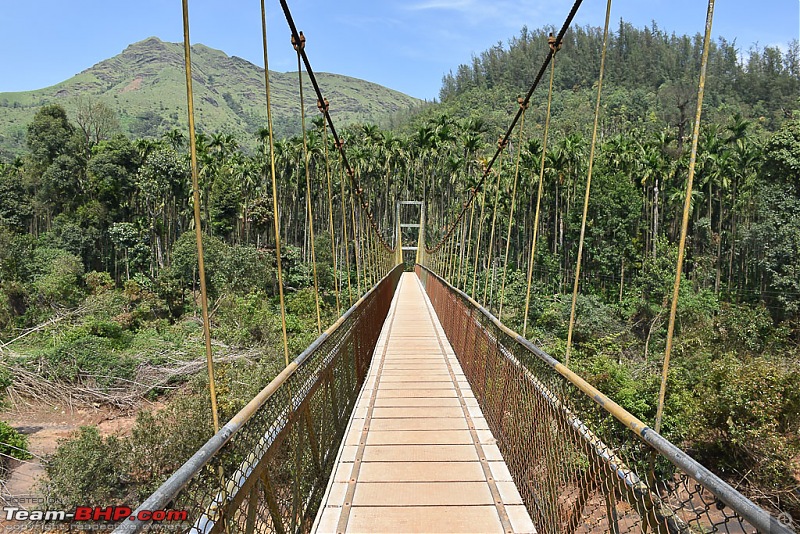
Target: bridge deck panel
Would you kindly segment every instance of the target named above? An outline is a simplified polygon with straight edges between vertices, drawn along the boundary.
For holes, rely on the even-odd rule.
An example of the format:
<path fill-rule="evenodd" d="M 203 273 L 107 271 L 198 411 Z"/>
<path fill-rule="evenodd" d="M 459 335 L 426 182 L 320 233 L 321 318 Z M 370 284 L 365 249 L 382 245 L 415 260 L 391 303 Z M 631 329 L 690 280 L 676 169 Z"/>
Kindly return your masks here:
<path fill-rule="evenodd" d="M 402 278 L 376 348 L 369 374 L 352 417 L 315 525 L 315 532 L 534 532 L 533 525 L 492 435 L 437 318 L 415 274 L 406 272 Z"/>

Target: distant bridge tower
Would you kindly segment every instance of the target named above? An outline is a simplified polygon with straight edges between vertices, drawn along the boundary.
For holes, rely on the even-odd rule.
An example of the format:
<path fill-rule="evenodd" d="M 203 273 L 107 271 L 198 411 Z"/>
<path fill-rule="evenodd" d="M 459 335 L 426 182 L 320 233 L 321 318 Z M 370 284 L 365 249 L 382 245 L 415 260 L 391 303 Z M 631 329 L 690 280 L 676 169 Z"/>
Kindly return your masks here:
<path fill-rule="evenodd" d="M 424 232 L 425 220 L 424 201 L 398 201 L 396 205 L 396 219 L 399 223 L 395 231 L 395 244 L 407 242 L 401 236 L 404 228 L 414 228 L 418 229 L 416 246 L 401 246 L 403 254 L 403 261 L 405 261 L 405 251 L 415 251 L 415 262 L 421 264 L 424 258 L 425 248 L 424 244 L 425 240 Z M 414 223 L 403 223 L 403 217 L 409 215 L 407 206 L 418 206 L 419 214 L 418 222 Z"/>

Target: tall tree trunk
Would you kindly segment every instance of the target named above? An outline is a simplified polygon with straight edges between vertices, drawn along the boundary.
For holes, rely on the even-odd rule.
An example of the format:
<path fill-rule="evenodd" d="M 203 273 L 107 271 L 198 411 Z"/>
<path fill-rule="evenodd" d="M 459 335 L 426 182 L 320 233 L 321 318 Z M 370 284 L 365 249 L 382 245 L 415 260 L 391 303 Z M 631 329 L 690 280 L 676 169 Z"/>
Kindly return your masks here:
<path fill-rule="evenodd" d="M 655 258 L 657 253 L 656 246 L 658 235 L 659 211 L 659 180 L 657 177 L 655 180 L 654 194 L 653 209 L 653 228 L 652 237 L 653 245 L 652 243 L 653 257 Z"/>

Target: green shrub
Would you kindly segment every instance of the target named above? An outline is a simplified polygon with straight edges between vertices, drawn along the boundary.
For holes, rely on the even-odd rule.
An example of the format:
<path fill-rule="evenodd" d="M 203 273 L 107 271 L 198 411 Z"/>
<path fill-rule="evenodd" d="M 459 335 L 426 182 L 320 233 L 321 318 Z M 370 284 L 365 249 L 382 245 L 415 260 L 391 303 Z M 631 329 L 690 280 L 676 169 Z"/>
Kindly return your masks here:
<path fill-rule="evenodd" d="M 714 325 L 718 340 L 722 345 L 723 350 L 732 350 L 736 351 L 745 350 L 752 353 L 761 352 L 774 329 L 772 319 L 768 310 L 763 306 L 757 307 L 727 303 L 722 305 Z"/>
<path fill-rule="evenodd" d="M 254 343 L 273 344 L 279 341 L 281 328 L 279 315 L 275 313 L 271 302 L 263 293 L 255 292 L 246 296 L 225 298 L 219 305 L 215 318 L 215 335 L 233 344 L 244 346 L 250 345 Z"/>
<path fill-rule="evenodd" d="M 33 287 L 37 301 L 41 304 L 48 305 L 75 306 L 83 296 L 81 285 L 83 278 L 83 265 L 79 257 L 64 250 L 46 247 L 38 247 L 34 253 L 34 260 L 36 267 L 36 273 L 33 283 Z"/>
<path fill-rule="evenodd" d="M 94 294 L 99 294 L 114 288 L 114 283 L 110 274 L 106 272 L 91 271 L 84 276 L 84 281 L 88 289 Z"/>
<path fill-rule="evenodd" d="M 50 380 L 77 383 L 91 377 L 100 387 L 114 385 L 118 379 L 132 379 L 138 362 L 130 356 L 118 353 L 114 348 L 120 346 L 120 341 L 95 335 L 75 333 L 57 347 L 43 351 L 40 355 L 44 367 L 41 372 Z"/>
<path fill-rule="evenodd" d="M 227 248 L 224 255 L 223 270 L 226 289 L 242 296 L 251 293 L 262 293 L 271 294 L 276 282 L 276 272 L 274 255 L 261 251 L 250 245 L 234 245 Z"/>
<path fill-rule="evenodd" d="M 617 318 L 614 308 L 604 304 L 595 295 L 579 295 L 576 304 L 576 310 L 575 325 L 573 331 L 573 343 L 579 343 L 586 342 L 620 332 L 623 328 L 621 323 Z M 551 299 L 539 304 L 542 308 L 537 322 L 538 326 L 552 332 L 556 333 L 566 340 L 571 310 L 571 295 L 556 295 Z"/>
<path fill-rule="evenodd" d="M 750 483 L 769 493 L 779 492 L 787 496 L 783 509 L 793 514 L 800 511 L 800 498 L 792 495 L 791 488 L 797 488 L 796 473 L 800 472 L 800 442 L 797 437 L 800 426 L 800 369 L 797 362 L 762 356 L 741 359 L 733 354 L 727 354 L 710 364 L 703 374 L 697 393 L 703 402 L 699 404 L 699 417 L 692 427 L 692 446 L 701 462 L 720 472 L 738 477 L 745 472 Z"/>
<path fill-rule="evenodd" d="M 195 231 L 187 231 L 182 234 L 175 243 L 172 251 L 171 266 L 165 271 L 170 271 L 168 275 L 179 281 L 183 290 L 191 290 L 195 287 L 199 292 L 199 280 L 197 272 L 198 266 L 198 258 Z M 207 291 L 212 298 L 216 297 L 225 285 L 223 266 L 226 245 L 217 237 L 203 235 L 204 263 L 205 267 Z"/>
<path fill-rule="evenodd" d="M 23 284 L 19 282 L 9 280 L 0 284 L 0 329 L 18 317 L 22 316 L 26 313 L 29 302 L 29 297 L 28 292 Z"/>
<path fill-rule="evenodd" d="M 0 421 L 0 456 L 0 480 L 4 478 L 8 463 L 9 457 L 15 458 L 21 460 L 26 460 L 32 458 L 27 447 L 28 443 L 27 436 L 20 433 L 4 421 Z"/>
<path fill-rule="evenodd" d="M 33 236 L 28 234 L 15 234 L 0 224 L 0 280 L 11 281 L 28 282 L 31 275 L 31 270 L 34 266 L 33 256 L 35 245 L 35 240 Z"/>
<path fill-rule="evenodd" d="M 86 326 L 88 333 L 94 336 L 115 341 L 121 341 L 120 345 L 124 344 L 123 338 L 124 336 L 124 332 L 121 326 L 117 322 L 93 318 L 87 322 Z"/>
<path fill-rule="evenodd" d="M 170 475 L 196 452 L 213 434 L 210 407 L 207 395 L 195 393 L 174 398 L 164 409 L 157 412 L 140 412 L 130 435 L 124 442 L 125 465 L 127 470 L 126 478 L 134 482 L 137 494 L 137 500 L 143 499 L 155 490 Z"/>
<path fill-rule="evenodd" d="M 59 502 L 66 508 L 85 505 L 92 506 L 129 505 L 128 480 L 123 444 L 120 439 L 113 437 L 103 438 L 95 427 L 82 427 L 76 437 L 61 442 L 57 450 L 45 463 L 47 478 L 45 489 L 47 496 Z"/>
<path fill-rule="evenodd" d="M 298 289 L 307 287 L 313 284 L 313 276 L 311 263 L 302 262 L 301 252 L 300 248 L 287 243 L 282 249 L 282 262 L 284 285 L 289 288 Z"/>
<path fill-rule="evenodd" d="M 134 329 L 152 321 L 162 319 L 169 316 L 168 305 L 156 292 L 154 288 L 156 284 L 139 273 L 125 282 L 123 293 L 128 301 L 128 313 L 117 318 L 118 322 L 125 325 L 129 328 Z"/>
<path fill-rule="evenodd" d="M 316 302 L 314 288 L 306 288 L 296 292 L 286 295 L 285 300 L 285 304 L 287 313 L 296 315 L 302 317 L 316 317 Z"/>
<path fill-rule="evenodd" d="M 645 391 L 647 384 L 633 376 L 632 365 L 625 363 L 620 363 L 613 358 L 606 354 L 598 354 L 587 361 L 582 359 L 575 363 L 575 371 L 633 415 L 641 419 L 647 419 L 651 412 L 656 398 L 649 391 Z"/>

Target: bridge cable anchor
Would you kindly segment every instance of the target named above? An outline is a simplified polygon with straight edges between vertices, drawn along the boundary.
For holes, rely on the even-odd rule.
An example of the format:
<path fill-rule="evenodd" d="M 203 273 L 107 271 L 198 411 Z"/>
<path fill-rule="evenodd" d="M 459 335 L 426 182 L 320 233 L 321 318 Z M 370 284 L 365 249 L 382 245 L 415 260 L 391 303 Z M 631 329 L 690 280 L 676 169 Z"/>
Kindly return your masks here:
<path fill-rule="evenodd" d="M 548 44 L 553 54 L 560 50 L 563 43 L 559 41 L 556 47 L 556 37 L 552 34 L 554 33 L 550 32 L 548 38 Z M 302 36 L 302 31 L 301 34 Z"/>
<path fill-rule="evenodd" d="M 303 31 L 299 31 L 299 45 L 295 37 L 294 33 L 291 37 L 291 41 L 293 48 L 297 51 L 305 48 L 306 39 L 304 35 Z"/>

